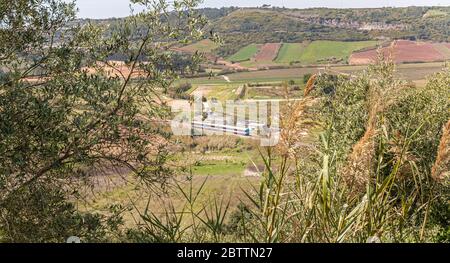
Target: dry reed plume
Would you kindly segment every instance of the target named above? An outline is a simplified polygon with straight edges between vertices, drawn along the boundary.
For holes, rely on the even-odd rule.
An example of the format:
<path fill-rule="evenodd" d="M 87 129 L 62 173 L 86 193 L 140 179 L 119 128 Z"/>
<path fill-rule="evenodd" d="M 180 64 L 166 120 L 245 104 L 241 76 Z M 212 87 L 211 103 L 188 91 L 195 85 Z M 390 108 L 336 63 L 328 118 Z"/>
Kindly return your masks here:
<path fill-rule="evenodd" d="M 448 179 L 450 175 L 450 119 L 444 126 L 443 130 L 443 134 L 441 138 L 437 154 L 436 160 L 432 168 L 432 172 L 431 174 L 433 179 L 440 182 L 444 181 L 446 178 Z"/>
<path fill-rule="evenodd" d="M 315 74 L 311 76 L 308 81 L 306 85 L 304 93 L 304 97 L 307 97 L 310 93 L 315 87 L 315 82 L 317 78 L 317 75 Z"/>
<path fill-rule="evenodd" d="M 288 154 L 292 157 L 294 157 L 299 149 L 304 145 L 303 141 L 309 132 L 307 131 L 314 125 L 313 121 L 308 120 L 308 110 L 315 100 L 310 97 L 308 97 L 298 101 L 296 101 L 292 104 L 289 104 L 287 110 L 285 110 L 281 117 L 281 138 L 280 142 L 277 147 L 281 154 Z"/>
<path fill-rule="evenodd" d="M 366 130 L 362 138 L 354 145 L 351 153 L 348 158 L 347 163 L 343 168 L 341 173 L 345 182 L 356 190 L 363 191 L 370 177 L 374 163 L 373 162 L 375 155 L 375 141 L 377 122 L 377 116 L 379 109 L 378 102 L 372 106 L 372 108 L 370 112 Z"/>

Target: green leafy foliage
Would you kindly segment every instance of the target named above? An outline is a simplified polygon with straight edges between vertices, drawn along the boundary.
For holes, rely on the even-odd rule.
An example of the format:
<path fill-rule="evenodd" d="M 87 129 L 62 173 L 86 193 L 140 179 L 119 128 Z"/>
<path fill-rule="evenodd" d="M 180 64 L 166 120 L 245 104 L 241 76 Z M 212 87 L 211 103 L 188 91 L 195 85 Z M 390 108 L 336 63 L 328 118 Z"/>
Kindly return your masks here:
<path fill-rule="evenodd" d="M 204 18 L 192 11 L 198 1 L 175 1 L 170 5 L 163 1 L 132 1 L 143 6 L 145 11 L 116 22 L 113 32 L 105 32 L 103 26 L 89 23 L 82 25 L 76 24 L 74 5 L 54 0 L 35 0 L 2 1 L 0 3 L 0 67 L 2 71 L 0 82 L 0 177 L 1 232 L 8 241 L 61 241 L 65 234 L 73 230 L 74 220 L 68 221 L 66 227 L 60 222 L 74 216 L 82 220 L 69 201 L 70 196 L 58 191 L 63 186 L 67 192 L 78 190 L 78 182 L 94 177 L 103 171 L 118 169 L 134 175 L 148 183 L 163 183 L 171 174 L 166 166 L 167 154 L 165 134 L 158 131 L 147 119 L 159 119 L 167 115 L 168 111 L 157 102 L 156 90 L 166 90 L 177 76 L 185 71 L 195 71 L 200 57 L 196 54 L 192 55 L 188 64 L 174 65 L 174 52 L 164 52 L 174 44 L 183 44 L 203 38 Z M 17 200 L 25 200 L 26 196 L 34 198 L 34 203 L 24 207 L 18 206 Z M 120 64 L 109 59 L 119 54 L 127 59 Z M 48 191 L 49 195 L 39 200 L 38 195 Z M 56 223 L 45 225 L 51 215 Z M 93 218 L 93 224 L 99 224 L 99 219 Z M 37 207 L 48 207 L 41 212 Z M 60 237 L 56 236 L 60 227 Z"/>

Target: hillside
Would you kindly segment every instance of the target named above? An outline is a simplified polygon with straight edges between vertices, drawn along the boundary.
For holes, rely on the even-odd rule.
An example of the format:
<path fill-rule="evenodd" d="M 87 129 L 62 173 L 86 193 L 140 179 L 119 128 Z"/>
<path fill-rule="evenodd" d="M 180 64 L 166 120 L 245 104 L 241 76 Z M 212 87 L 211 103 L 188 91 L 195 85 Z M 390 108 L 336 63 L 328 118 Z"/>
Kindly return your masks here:
<path fill-rule="evenodd" d="M 324 8 L 308 9 L 296 9 L 274 8 L 270 9 L 254 8 L 243 8 L 232 11 L 225 15 L 215 16 L 208 16 L 211 20 L 209 27 L 212 31 L 219 33 L 226 40 L 225 45 L 217 50 L 217 54 L 225 57 L 233 54 L 243 47 L 253 43 L 287 42 L 289 43 L 318 40 L 359 41 L 363 40 L 392 39 L 427 40 L 439 42 L 450 42 L 450 15 L 450 7 L 409 7 L 405 8 L 350 9 L 328 9 Z"/>
<path fill-rule="evenodd" d="M 225 42 L 219 47 L 214 46 L 206 47 L 208 52 L 224 58 L 232 56 L 237 53 L 240 49 L 252 44 L 279 43 L 301 43 L 307 41 L 323 40 L 338 41 L 379 41 L 401 39 L 440 42 L 450 42 L 450 7 L 419 7 L 397 8 L 341 9 L 320 8 L 302 9 L 274 8 L 250 8 L 225 7 L 221 8 L 206 8 L 198 9 L 197 12 L 208 20 L 205 31 L 217 33 Z M 76 21 L 81 24 L 92 23 L 100 24 L 112 31 L 122 19 L 113 18 L 99 20 L 83 19 Z M 204 51 L 204 47 L 200 47 L 198 51 Z"/>
<path fill-rule="evenodd" d="M 218 33 L 225 40 L 225 44 L 217 50 L 217 54 L 225 57 L 234 53 L 244 46 L 255 43 L 288 42 L 288 43 L 301 42 L 307 40 L 368 40 L 371 38 L 362 32 L 355 32 L 354 30 L 346 28 L 336 28 L 329 26 L 306 22 L 290 16 L 280 11 L 275 10 L 253 9 L 241 9 L 230 13 L 230 14 L 215 21 L 212 21 L 210 26 L 211 30 Z"/>

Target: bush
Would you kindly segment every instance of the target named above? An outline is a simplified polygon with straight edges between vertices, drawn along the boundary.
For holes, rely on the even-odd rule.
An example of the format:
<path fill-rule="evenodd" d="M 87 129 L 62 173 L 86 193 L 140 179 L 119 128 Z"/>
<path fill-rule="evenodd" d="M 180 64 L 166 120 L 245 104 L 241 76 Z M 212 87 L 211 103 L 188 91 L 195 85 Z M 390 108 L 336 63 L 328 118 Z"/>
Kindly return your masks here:
<path fill-rule="evenodd" d="M 113 232 L 115 236 L 119 235 L 118 227 L 123 223 L 118 211 L 108 218 L 100 214 L 84 213 L 77 211 L 73 203 L 66 200 L 67 194 L 63 192 L 61 187 L 54 187 L 52 183 L 48 183 L 38 182 L 20 190 L 12 195 L 2 206 L 0 213 L 0 228 L 3 232 L 0 241 L 9 242 L 41 242 L 64 243 L 70 236 L 77 236 L 84 242 L 104 242 L 113 240 L 112 235 Z"/>
<path fill-rule="evenodd" d="M 176 93 L 178 94 L 182 94 L 185 93 L 191 89 L 192 88 L 192 84 L 190 83 L 184 83 L 180 84 L 176 89 Z"/>
<path fill-rule="evenodd" d="M 305 74 L 303 77 L 303 82 L 305 85 L 312 76 L 312 74 L 308 73 L 309 74 Z"/>

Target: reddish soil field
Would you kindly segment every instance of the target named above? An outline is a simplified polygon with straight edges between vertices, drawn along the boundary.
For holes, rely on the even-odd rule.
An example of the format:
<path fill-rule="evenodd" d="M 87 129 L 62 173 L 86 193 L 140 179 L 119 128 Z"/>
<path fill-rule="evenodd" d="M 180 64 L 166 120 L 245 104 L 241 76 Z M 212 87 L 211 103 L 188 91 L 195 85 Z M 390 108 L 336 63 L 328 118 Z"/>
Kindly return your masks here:
<path fill-rule="evenodd" d="M 256 55 L 254 59 L 256 61 L 270 61 L 274 60 L 277 56 L 280 48 L 281 48 L 281 44 L 279 43 L 269 43 L 264 45 L 263 45 L 260 50 Z"/>
<path fill-rule="evenodd" d="M 436 44 L 425 42 L 418 42 L 403 40 L 399 40 L 392 43 L 390 47 L 386 47 L 381 50 L 385 56 L 392 56 L 393 60 L 397 63 L 412 62 L 426 62 L 441 61 L 446 59 L 446 57 L 434 47 L 438 44 Z M 371 63 L 376 59 L 377 55 L 377 50 L 368 50 L 370 51 L 359 52 L 352 54 L 349 60 L 349 63 L 354 65 L 363 64 L 367 64 Z"/>
<path fill-rule="evenodd" d="M 96 67 L 83 67 L 82 70 L 86 71 L 88 75 L 96 73 L 100 69 L 104 70 L 106 75 L 110 77 L 117 77 L 127 79 L 130 74 L 132 78 L 142 77 L 146 77 L 147 75 L 143 70 L 136 67 L 131 74 L 131 68 L 121 61 L 109 61 L 109 66 L 102 62 L 97 62 Z M 25 81 L 32 82 L 42 82 L 49 79 L 49 77 L 30 76 L 24 79 Z"/>
<path fill-rule="evenodd" d="M 97 62 L 97 67 L 99 68 L 94 67 L 88 68 L 83 68 L 89 73 L 94 73 L 101 68 L 102 68 L 109 77 L 117 77 L 126 78 L 131 74 L 132 79 L 133 78 L 140 77 L 145 77 L 146 73 L 142 70 L 137 67 L 134 69 L 132 75 L 131 72 L 131 68 L 121 61 L 109 61 L 109 64 L 107 65 L 102 62 Z"/>

